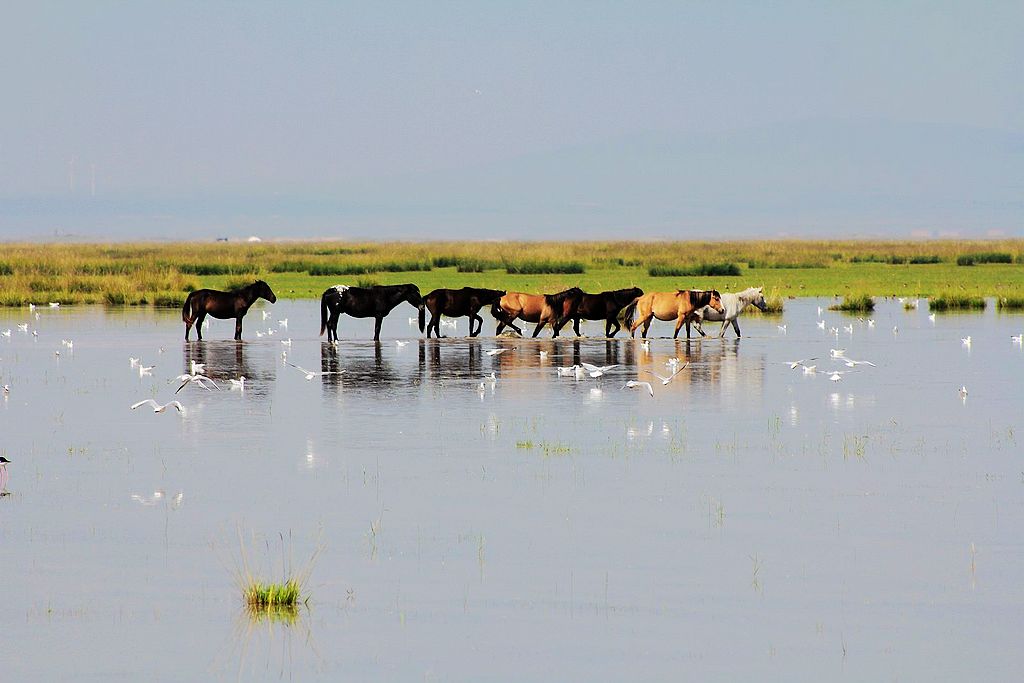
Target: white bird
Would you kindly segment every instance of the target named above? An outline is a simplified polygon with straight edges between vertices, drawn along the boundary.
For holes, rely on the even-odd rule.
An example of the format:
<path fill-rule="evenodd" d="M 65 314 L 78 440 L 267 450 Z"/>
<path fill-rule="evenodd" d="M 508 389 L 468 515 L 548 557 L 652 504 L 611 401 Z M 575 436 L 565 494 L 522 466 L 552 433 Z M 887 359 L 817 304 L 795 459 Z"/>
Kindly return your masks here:
<path fill-rule="evenodd" d="M 396 345 L 399 349 L 405 346 L 410 342 L 406 341 L 400 340 L 396 340 Z"/>
<path fill-rule="evenodd" d="M 818 306 L 817 309 L 817 315 L 820 317 L 822 315 L 823 309 L 821 306 Z"/>
<path fill-rule="evenodd" d="M 665 366 L 674 369 L 678 366 L 681 361 L 678 357 L 674 357 L 665 362 Z"/>
<path fill-rule="evenodd" d="M 136 368 L 138 365 L 141 359 L 133 357 L 129 357 L 130 365 L 131 368 Z"/>
<path fill-rule="evenodd" d="M 18 324 L 17 326 L 19 331 L 22 332 L 27 332 L 28 330 L 29 325 L 26 323 L 22 324 Z"/>
<path fill-rule="evenodd" d="M 4 396 L 6 396 L 10 394 L 10 388 L 9 384 L 4 384 L 2 388 Z"/>
<path fill-rule="evenodd" d="M 488 381 L 493 385 L 497 383 L 497 378 L 495 372 L 492 371 L 489 376 L 485 376 L 484 379 Z"/>
<path fill-rule="evenodd" d="M 549 352 L 545 351 L 540 351 L 539 354 L 539 358 L 542 360 L 546 358 Z"/>
<path fill-rule="evenodd" d="M 640 344 L 644 351 L 649 353 L 650 351 L 650 340 L 645 339 L 640 342 Z"/>
<path fill-rule="evenodd" d="M 165 412 L 167 408 L 172 407 L 176 408 L 178 412 L 184 414 L 186 409 L 177 401 L 172 401 L 165 404 L 159 404 L 154 399 L 150 398 L 138 402 L 132 405 L 130 409 L 134 410 L 144 405 L 151 405 L 154 413 L 158 413 Z"/>
<path fill-rule="evenodd" d="M 604 375 L 609 370 L 619 366 L 619 364 L 615 364 L 606 366 L 600 366 L 600 367 L 587 363 L 582 363 L 582 367 L 587 370 L 592 378 L 596 378 Z"/>
<path fill-rule="evenodd" d="M 5 331 L 0 332 L 1 335 L 5 337 L 11 337 L 12 331 L 9 329 L 3 330 Z"/>
<path fill-rule="evenodd" d="M 972 342 L 971 337 L 972 336 L 968 336 L 966 337 L 961 339 L 961 340 L 963 346 L 970 347 Z"/>
<path fill-rule="evenodd" d="M 579 380 L 584 379 L 585 375 L 585 371 L 583 365 L 574 365 L 573 368 L 574 379 Z"/>
<path fill-rule="evenodd" d="M 510 349 L 501 348 L 503 349 L 491 349 L 484 352 L 489 356 L 496 356 L 509 350 Z"/>
<path fill-rule="evenodd" d="M 244 392 L 246 377 L 244 376 L 240 376 L 239 379 L 235 379 L 229 378 L 230 385 L 231 383 L 230 389 L 233 390 L 237 389 Z"/>
<path fill-rule="evenodd" d="M 156 366 L 144 366 L 140 363 L 137 367 L 139 372 L 140 377 L 148 375 L 151 375 L 152 371 Z"/>
<path fill-rule="evenodd" d="M 830 356 L 833 358 L 841 358 L 845 356 L 846 349 L 830 349 Z"/>
<path fill-rule="evenodd" d="M 847 367 L 854 367 L 860 365 L 867 365 L 873 367 L 877 367 L 875 364 L 869 361 L 864 361 L 856 360 L 845 358 L 841 358 L 841 359 Z"/>
<path fill-rule="evenodd" d="M 850 325 L 842 327 L 844 328 L 842 329 L 848 333 L 848 334 L 852 335 L 854 329 L 852 323 Z"/>
<path fill-rule="evenodd" d="M 190 360 L 190 375 L 205 374 L 205 363 L 198 363 L 193 360 Z"/>
<path fill-rule="evenodd" d="M 289 347 L 293 344 L 291 338 L 289 338 L 285 340 L 281 340 L 280 344 L 281 343 L 284 346 Z"/>
<path fill-rule="evenodd" d="M 843 375 L 853 371 L 830 371 L 830 375 L 829 380 L 835 382 L 841 381 Z"/>
<path fill-rule="evenodd" d="M 256 331 L 255 335 L 256 333 L 257 338 L 262 338 L 264 335 L 264 333 L 257 331 Z"/>
<path fill-rule="evenodd" d="M 61 304 L 58 302 L 48 302 L 49 307 L 52 308 L 59 308 Z"/>
<path fill-rule="evenodd" d="M 812 375 L 816 373 L 816 365 L 812 365 L 810 366 L 803 366 L 802 370 L 804 375 Z"/>
<path fill-rule="evenodd" d="M 183 491 L 179 491 L 172 500 L 171 505 L 171 510 L 177 510 L 181 506 L 183 499 Z"/>
<path fill-rule="evenodd" d="M 270 313 L 271 312 L 263 310 L 265 311 L 261 311 L 262 315 L 262 320 L 266 320 L 270 317 Z"/>
<path fill-rule="evenodd" d="M 874 328 L 875 326 L 875 320 L 871 319 L 867 320 L 867 322 L 868 328 Z"/>
<path fill-rule="evenodd" d="M 176 380 L 182 382 L 182 383 L 175 392 L 175 395 L 188 384 L 193 383 L 209 391 L 213 391 L 203 382 L 209 382 L 214 387 L 219 390 L 219 387 L 215 381 L 201 374 L 184 374 L 177 377 Z"/>
<path fill-rule="evenodd" d="M 131 497 L 132 500 L 146 506 L 155 506 L 163 497 L 165 493 L 161 490 L 156 490 L 151 497 L 147 498 L 142 496 L 139 494 L 132 494 Z"/>
<path fill-rule="evenodd" d="M 823 320 L 819 320 L 816 324 L 819 329 L 824 330 L 825 330 L 826 322 Z"/>
<path fill-rule="evenodd" d="M 899 330 L 898 331 L 898 326 L 894 326 L 893 328 L 893 332 L 894 334 L 898 334 Z"/>
<path fill-rule="evenodd" d="M 74 348 L 74 344 L 73 340 L 62 340 L 62 344 L 70 350 L 73 351 Z"/>
<path fill-rule="evenodd" d="M 288 319 L 286 318 L 284 319 L 278 320 L 278 323 L 279 327 L 287 329 L 288 325 Z"/>
<path fill-rule="evenodd" d="M 830 328 L 829 332 L 835 336 L 838 337 L 839 332 L 839 328 L 837 327 L 830 327 Z"/>
<path fill-rule="evenodd" d="M 458 319 L 450 319 L 442 318 L 440 322 L 440 326 L 448 327 L 453 329 L 457 328 L 458 323 Z"/>
<path fill-rule="evenodd" d="M 1024 333 L 1019 335 L 1011 336 L 1011 342 L 1020 345 L 1024 345 Z"/>
<path fill-rule="evenodd" d="M 33 330 L 32 333 L 33 337 L 38 337 L 38 332 L 37 330 Z"/>
<path fill-rule="evenodd" d="M 652 385 L 648 382 L 637 381 L 635 380 L 630 380 L 624 384 L 623 388 L 630 388 L 628 389 L 645 387 L 652 398 L 654 394 Z"/>
<path fill-rule="evenodd" d="M 662 376 L 650 370 L 646 371 L 653 375 L 661 381 L 663 386 L 667 385 L 689 364 L 684 362 L 683 366 L 675 370 L 672 374 L 667 377 Z"/>
<path fill-rule="evenodd" d="M 787 330 L 787 326 L 784 324 L 782 325 L 778 325 L 777 327 L 779 331 L 785 334 Z"/>
<path fill-rule="evenodd" d="M 959 389 L 959 393 L 962 398 L 966 398 L 968 395 L 968 391 L 965 386 L 963 386 Z"/>
<path fill-rule="evenodd" d="M 573 365 L 574 366 L 566 366 L 556 367 L 556 373 L 558 377 L 565 377 L 572 376 L 577 366 Z"/>
<path fill-rule="evenodd" d="M 272 336 L 276 333 L 273 329 L 268 329 L 267 331 L 267 335 Z"/>
<path fill-rule="evenodd" d="M 321 376 L 335 374 L 341 374 L 345 372 L 345 370 L 331 371 L 311 371 L 289 362 L 285 362 L 288 365 L 295 368 L 305 375 L 305 379 L 308 381 L 312 380 L 316 376 Z"/>
<path fill-rule="evenodd" d="M 32 303 L 29 303 L 28 306 L 30 310 L 30 312 L 36 310 L 36 305 Z"/>
<path fill-rule="evenodd" d="M 408 323 L 410 326 L 415 325 L 418 323 L 417 318 L 414 316 L 408 318 Z"/>
<path fill-rule="evenodd" d="M 482 399 L 486 391 L 486 386 L 484 382 L 480 382 L 478 386 L 477 385 L 477 390 L 479 393 Z"/>
<path fill-rule="evenodd" d="M 929 314 L 928 318 L 930 322 L 934 323 L 936 319 L 936 314 L 934 313 L 930 313 L 932 314 Z"/>
<path fill-rule="evenodd" d="M 787 361 L 784 363 L 789 365 L 790 369 L 794 369 L 798 366 L 802 366 L 808 361 L 817 360 L 817 357 L 811 357 L 811 358 L 796 360 L 798 361 Z"/>

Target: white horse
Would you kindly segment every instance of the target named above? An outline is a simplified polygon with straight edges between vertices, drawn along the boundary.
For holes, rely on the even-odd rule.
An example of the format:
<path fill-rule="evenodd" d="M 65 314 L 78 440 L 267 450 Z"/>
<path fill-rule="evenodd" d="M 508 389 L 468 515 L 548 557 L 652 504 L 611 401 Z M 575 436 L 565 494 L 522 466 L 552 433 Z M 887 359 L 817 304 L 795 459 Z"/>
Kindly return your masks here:
<path fill-rule="evenodd" d="M 696 313 L 696 317 L 693 322 L 701 336 L 706 336 L 701 325 L 703 321 L 722 322 L 722 326 L 718 337 L 724 337 L 728 326 L 731 323 L 738 337 L 742 336 L 736 319 L 747 306 L 753 305 L 762 311 L 766 310 L 767 306 L 763 293 L 763 287 L 751 287 L 741 292 L 735 293 L 721 293 L 721 302 L 724 312 L 719 312 L 709 306 L 704 307 Z M 690 336 L 690 321 L 686 322 L 688 339 Z"/>

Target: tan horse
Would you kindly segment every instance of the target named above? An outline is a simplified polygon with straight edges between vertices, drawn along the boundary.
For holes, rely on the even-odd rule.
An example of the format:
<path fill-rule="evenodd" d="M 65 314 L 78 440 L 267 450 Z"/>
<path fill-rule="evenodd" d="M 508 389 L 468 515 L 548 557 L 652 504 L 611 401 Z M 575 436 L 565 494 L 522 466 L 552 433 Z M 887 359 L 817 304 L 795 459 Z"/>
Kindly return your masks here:
<path fill-rule="evenodd" d="M 542 328 L 547 324 L 552 324 L 553 336 L 557 337 L 562 327 L 572 319 L 584 295 L 583 291 L 574 287 L 559 293 L 548 295 L 537 295 L 518 292 L 508 292 L 492 306 L 492 314 L 498 321 L 496 336 L 507 326 L 522 335 L 522 330 L 512 323 L 517 318 L 537 324 L 532 336 L 537 337 Z"/>
<path fill-rule="evenodd" d="M 652 292 L 639 297 L 625 309 L 625 324 L 629 326 L 631 337 L 635 336 L 635 330 L 643 324 L 642 335 L 645 339 L 653 317 L 665 321 L 677 319 L 673 339 L 677 338 L 680 330 L 685 322 L 695 319 L 697 312 L 707 306 L 721 313 L 723 309 L 719 292 L 715 290 L 678 290 L 674 292 Z"/>

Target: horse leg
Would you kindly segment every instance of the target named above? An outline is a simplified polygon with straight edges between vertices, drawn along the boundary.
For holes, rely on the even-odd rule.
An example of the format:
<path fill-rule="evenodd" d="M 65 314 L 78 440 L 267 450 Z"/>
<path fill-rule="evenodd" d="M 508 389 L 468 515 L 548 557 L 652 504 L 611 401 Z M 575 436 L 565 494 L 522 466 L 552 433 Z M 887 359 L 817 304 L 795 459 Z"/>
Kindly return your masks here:
<path fill-rule="evenodd" d="M 242 323 L 243 315 L 236 316 L 236 321 L 234 339 L 237 340 L 242 340 Z"/>
<path fill-rule="evenodd" d="M 426 328 L 426 336 L 428 339 L 431 337 L 431 333 L 437 321 L 439 316 L 435 312 L 431 312 L 431 318 Z M 437 336 L 439 339 L 440 335 L 438 330 Z"/>
<path fill-rule="evenodd" d="M 673 339 L 677 338 L 681 328 L 682 328 L 685 318 L 685 316 L 678 316 L 676 324 Z"/>
<path fill-rule="evenodd" d="M 187 320 L 185 322 L 185 342 L 189 341 L 189 337 L 190 331 L 193 325 L 193 321 Z"/>
<path fill-rule="evenodd" d="M 379 337 L 381 325 L 383 320 L 383 316 L 376 316 L 375 320 L 374 341 L 379 341 Z"/>
<path fill-rule="evenodd" d="M 536 338 L 543 327 L 547 324 L 546 321 L 541 320 L 536 327 L 532 335 L 533 338 Z"/>
<path fill-rule="evenodd" d="M 206 315 L 206 311 L 200 312 L 194 322 L 195 328 L 197 335 L 197 339 L 201 341 L 202 339 L 202 329 L 207 313 Z"/>
<path fill-rule="evenodd" d="M 611 318 L 606 321 L 606 337 L 613 338 L 621 328 L 621 326 L 615 318 Z M 614 325 L 614 331 L 612 328 Z"/>
<path fill-rule="evenodd" d="M 579 326 L 580 322 L 580 318 L 574 318 L 573 321 L 573 328 L 574 332 L 577 337 L 581 336 L 581 334 Z"/>
<path fill-rule="evenodd" d="M 338 334 L 337 330 L 340 317 L 340 310 L 336 311 L 332 310 L 327 324 L 328 336 L 328 342 L 337 341 L 338 337 Z"/>
<path fill-rule="evenodd" d="M 738 325 L 737 319 L 733 319 L 732 322 L 732 326 L 733 326 L 736 333 L 738 339 L 741 336 L 740 331 L 740 329 Z M 724 329 L 723 331 L 723 337 L 724 335 Z"/>

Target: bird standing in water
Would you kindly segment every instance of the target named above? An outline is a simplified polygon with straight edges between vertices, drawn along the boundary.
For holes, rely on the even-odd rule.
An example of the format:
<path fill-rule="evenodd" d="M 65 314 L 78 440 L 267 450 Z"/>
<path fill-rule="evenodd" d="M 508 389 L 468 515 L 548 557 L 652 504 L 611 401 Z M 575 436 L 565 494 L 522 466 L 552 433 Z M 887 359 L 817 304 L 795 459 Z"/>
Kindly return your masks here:
<path fill-rule="evenodd" d="M 10 494 L 6 489 L 6 485 L 10 474 L 7 471 L 6 465 L 12 461 L 3 456 L 0 456 L 0 496 L 5 496 Z"/>

